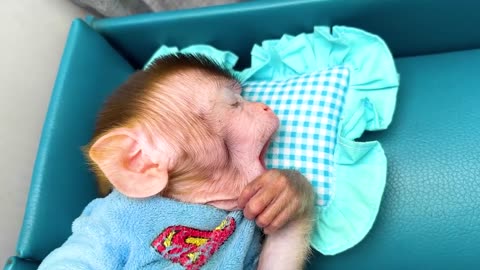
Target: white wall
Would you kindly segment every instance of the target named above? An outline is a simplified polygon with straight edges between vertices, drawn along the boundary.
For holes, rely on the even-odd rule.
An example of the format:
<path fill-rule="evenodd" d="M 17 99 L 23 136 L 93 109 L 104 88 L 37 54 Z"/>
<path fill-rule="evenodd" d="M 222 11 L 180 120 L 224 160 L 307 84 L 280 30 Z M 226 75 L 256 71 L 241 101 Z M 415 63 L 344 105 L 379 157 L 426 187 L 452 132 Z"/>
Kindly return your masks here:
<path fill-rule="evenodd" d="M 14 254 L 18 235 L 21 225 L 34 161 L 40 134 L 57 70 L 72 19 L 85 16 L 85 12 L 67 0 L 2 0 L 0 4 L 0 134 L 0 163 L 3 167 L 0 171 L 0 265 L 2 269 L 7 257 Z"/>

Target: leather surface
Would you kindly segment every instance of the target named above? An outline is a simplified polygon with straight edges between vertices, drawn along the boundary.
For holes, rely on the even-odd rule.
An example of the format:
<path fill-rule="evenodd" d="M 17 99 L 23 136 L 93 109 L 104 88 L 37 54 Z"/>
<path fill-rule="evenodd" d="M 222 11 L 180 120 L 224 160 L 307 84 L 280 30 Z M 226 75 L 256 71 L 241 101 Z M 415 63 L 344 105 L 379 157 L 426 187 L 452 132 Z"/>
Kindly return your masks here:
<path fill-rule="evenodd" d="M 396 57 L 407 56 L 480 47 L 480 31 L 472 31 L 472 26 L 480 25 L 480 17 L 477 12 L 480 8 L 480 1 L 465 0 L 447 1 L 419 0 L 295 0 L 266 0 L 197 9 L 147 14 L 118 18 L 104 19 L 92 22 L 94 29 L 103 35 L 137 67 L 141 67 L 160 45 L 185 47 L 196 43 L 209 44 L 219 49 L 232 51 L 240 57 L 239 66 L 249 66 L 249 54 L 253 43 L 259 44 L 265 39 L 278 38 L 286 32 L 293 35 L 303 32 L 310 32 L 313 25 L 343 25 L 359 27 L 369 32 L 380 35 L 389 45 Z"/>
<path fill-rule="evenodd" d="M 478 69 L 474 63 L 480 63 L 480 50 L 397 59 L 396 63 L 401 79 L 396 111 L 392 124 L 386 131 L 368 134 L 362 139 L 369 140 L 379 140 L 384 148 L 388 159 L 388 180 L 380 212 L 373 228 L 365 240 L 351 250 L 336 256 L 328 257 L 316 254 L 310 265 L 309 269 L 465 269 L 477 269 L 480 264 L 480 195 L 480 145 L 478 141 L 480 137 L 480 78 Z"/>
<path fill-rule="evenodd" d="M 38 268 L 39 264 L 35 262 L 31 261 L 29 261 L 16 257 L 10 257 L 7 261 L 4 267 L 4 270 L 34 270 Z"/>
<path fill-rule="evenodd" d="M 183 46 L 194 43 L 208 43 L 222 49 L 229 49 L 244 57 L 253 43 L 288 32 L 293 34 L 312 29 L 313 24 L 346 24 L 379 34 L 387 41 L 396 55 L 406 55 L 455 49 L 480 47 L 480 31 L 472 31 L 471 25 L 480 23 L 477 13 L 480 2 L 464 0 L 452 1 L 399 1 L 362 1 L 344 0 L 340 6 L 333 0 L 323 1 L 299 1 L 280 4 L 267 2 L 172 13 L 144 15 L 95 22 L 94 26 L 112 43 L 117 52 L 103 38 L 81 21 L 73 22 L 58 75 L 39 149 L 21 235 L 17 248 L 18 257 L 40 260 L 69 236 L 72 221 L 95 195 L 93 180 L 84 163 L 79 147 L 87 143 L 93 128 L 94 117 L 107 93 L 97 89 L 113 89 L 131 73 L 132 69 L 120 54 L 140 67 L 160 44 Z M 387 131 L 369 134 L 364 139 L 380 139 L 389 160 L 389 178 L 380 214 L 371 233 L 356 248 L 334 257 L 315 255 L 309 269 L 474 269 L 480 258 L 477 254 L 480 248 L 479 176 L 480 147 L 477 141 L 480 135 L 480 77 L 478 71 L 480 51 L 466 51 L 456 53 L 396 59 L 401 80 L 397 110 L 392 125 Z M 212 25 L 226 25 L 226 30 L 213 30 Z M 275 23 L 278 28 L 269 28 Z"/>
<path fill-rule="evenodd" d="M 87 203 L 96 196 L 94 180 L 86 166 L 80 148 L 88 143 L 93 131 L 96 114 L 104 100 L 107 93 L 117 87 L 133 71 L 128 63 L 113 50 L 105 40 L 82 21 L 76 20 L 72 24 L 68 39 L 61 62 L 43 129 L 32 178 L 23 225 L 19 241 L 17 245 L 17 255 L 21 257 L 40 261 L 53 249 L 59 246 L 71 233 L 71 223 L 80 213 Z"/>

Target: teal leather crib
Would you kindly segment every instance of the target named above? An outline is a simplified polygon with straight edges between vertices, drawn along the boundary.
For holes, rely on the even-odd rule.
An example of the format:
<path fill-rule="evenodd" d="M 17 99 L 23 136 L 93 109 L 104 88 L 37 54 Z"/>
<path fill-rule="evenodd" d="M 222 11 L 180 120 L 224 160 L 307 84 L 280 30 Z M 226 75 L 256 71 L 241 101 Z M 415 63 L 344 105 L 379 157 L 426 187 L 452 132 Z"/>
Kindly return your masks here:
<path fill-rule="evenodd" d="M 257 1 L 216 7 L 98 20 L 94 18 L 73 21 L 59 70 L 40 142 L 23 224 L 15 253 L 6 263 L 5 269 L 35 269 L 49 252 L 63 243 L 70 233 L 71 222 L 78 216 L 85 205 L 96 196 L 93 176 L 86 167 L 80 149 L 90 138 L 96 113 L 107 95 L 136 69 L 140 68 L 161 44 L 182 47 L 193 44 L 206 43 L 225 50 L 230 50 L 240 56 L 240 65 L 247 66 L 246 59 L 252 45 L 268 38 L 276 38 L 285 33 L 295 34 L 310 31 L 314 25 L 346 25 L 360 28 L 383 37 L 393 53 L 401 80 L 397 106 L 392 125 L 385 131 L 365 134 L 364 139 L 381 141 L 388 158 L 388 180 L 379 215 L 370 233 L 358 246 L 336 256 L 325 256 L 315 253 L 307 269 L 478 269 L 480 262 L 480 145 L 480 83 L 480 2 L 468 0 L 447 0 L 443 1 L 423 0 L 305 0 L 301 1 Z"/>

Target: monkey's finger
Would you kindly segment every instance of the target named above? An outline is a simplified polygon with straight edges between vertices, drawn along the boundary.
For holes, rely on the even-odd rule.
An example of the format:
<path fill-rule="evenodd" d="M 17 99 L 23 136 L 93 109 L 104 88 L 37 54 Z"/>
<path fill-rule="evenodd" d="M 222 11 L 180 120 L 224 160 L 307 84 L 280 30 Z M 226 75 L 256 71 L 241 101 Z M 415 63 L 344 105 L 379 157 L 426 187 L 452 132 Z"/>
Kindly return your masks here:
<path fill-rule="evenodd" d="M 261 189 L 261 185 L 257 185 L 251 185 L 244 188 L 239 197 L 237 200 L 237 204 L 239 208 L 244 209 L 252 197 Z"/>
<path fill-rule="evenodd" d="M 265 180 L 267 176 L 265 174 L 258 177 L 248 184 L 247 185 L 242 191 L 237 201 L 238 207 L 242 209 L 246 206 L 246 205 L 251 199 L 264 185 Z"/>
<path fill-rule="evenodd" d="M 270 205 L 275 204 L 275 199 L 278 193 L 271 189 L 262 188 L 250 199 L 246 205 L 244 210 L 244 214 L 246 218 L 252 220 L 264 212 L 266 208 Z"/>
<path fill-rule="evenodd" d="M 274 194 L 274 198 L 275 198 L 267 207 L 256 219 L 256 223 L 259 227 L 263 228 L 268 227 L 285 208 L 288 204 L 288 200 L 289 196 L 287 191 L 283 191 L 279 194 Z"/>
<path fill-rule="evenodd" d="M 291 214 L 288 209 L 283 209 L 283 211 L 277 215 L 277 216 L 268 226 L 264 228 L 264 233 L 268 235 L 269 234 L 271 234 L 282 228 L 289 220 L 289 218 Z"/>

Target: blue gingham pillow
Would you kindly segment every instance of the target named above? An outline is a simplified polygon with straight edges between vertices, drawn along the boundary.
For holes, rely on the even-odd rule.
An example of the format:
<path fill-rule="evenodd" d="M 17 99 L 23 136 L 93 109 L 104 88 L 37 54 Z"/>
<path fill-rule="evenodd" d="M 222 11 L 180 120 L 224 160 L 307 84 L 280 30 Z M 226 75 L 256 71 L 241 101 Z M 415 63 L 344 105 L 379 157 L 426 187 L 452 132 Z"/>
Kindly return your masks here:
<path fill-rule="evenodd" d="M 345 67 L 335 67 L 283 80 L 267 81 L 253 81 L 245 83 L 242 95 L 246 100 L 262 102 L 270 106 L 280 120 L 280 126 L 267 153 L 265 161 L 267 168 L 289 169 L 293 168 L 298 170 L 310 180 L 316 192 L 318 205 L 326 206 L 333 194 L 333 187 L 332 182 L 334 165 L 333 160 L 336 141 L 337 127 L 344 102 L 344 97 L 349 85 L 349 69 Z"/>

